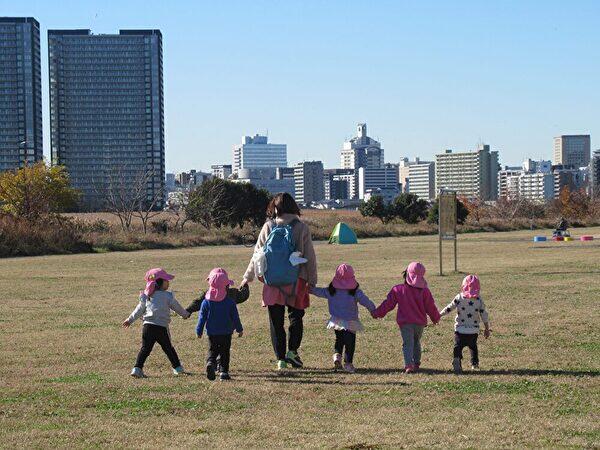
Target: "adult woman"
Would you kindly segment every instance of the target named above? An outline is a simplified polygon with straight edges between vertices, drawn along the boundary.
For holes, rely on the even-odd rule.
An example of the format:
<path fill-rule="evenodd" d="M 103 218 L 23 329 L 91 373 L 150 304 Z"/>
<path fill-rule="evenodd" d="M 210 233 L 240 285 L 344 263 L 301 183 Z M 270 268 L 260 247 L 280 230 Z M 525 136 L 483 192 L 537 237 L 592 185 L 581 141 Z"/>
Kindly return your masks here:
<path fill-rule="evenodd" d="M 290 225 L 292 229 L 292 236 L 296 251 L 300 252 L 307 262 L 300 265 L 298 281 L 292 285 L 276 287 L 263 284 L 263 297 L 262 306 L 268 308 L 271 338 L 274 351 L 277 358 L 277 366 L 278 370 L 286 369 L 288 363 L 295 367 L 302 367 L 303 363 L 298 354 L 303 334 L 303 318 L 305 310 L 309 305 L 309 288 L 317 284 L 317 264 L 309 227 L 300 220 L 300 210 L 292 196 L 287 193 L 279 193 L 274 196 L 267 208 L 267 215 L 268 219 L 262 228 L 256 244 L 255 249 L 262 249 L 274 225 Z M 255 278 L 254 262 L 251 260 L 241 285 L 242 287 Z M 284 326 L 284 320 L 286 305 L 289 319 L 289 333 L 288 350 L 286 353 L 286 332 Z"/>

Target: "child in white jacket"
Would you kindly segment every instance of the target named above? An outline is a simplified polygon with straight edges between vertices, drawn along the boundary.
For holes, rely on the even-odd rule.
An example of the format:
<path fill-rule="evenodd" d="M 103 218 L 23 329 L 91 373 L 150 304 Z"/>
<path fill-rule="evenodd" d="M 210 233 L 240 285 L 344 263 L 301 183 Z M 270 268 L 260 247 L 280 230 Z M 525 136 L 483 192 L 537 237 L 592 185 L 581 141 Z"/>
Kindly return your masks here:
<path fill-rule="evenodd" d="M 452 310 L 456 309 L 457 313 L 455 321 L 455 342 L 453 354 L 453 369 L 455 373 L 462 373 L 462 354 L 464 347 L 470 348 L 472 369 L 475 370 L 479 369 L 479 358 L 478 353 L 477 340 L 480 330 L 480 323 L 483 322 L 485 327 L 484 335 L 487 340 L 491 333 L 487 309 L 480 295 L 480 283 L 479 278 L 475 275 L 469 275 L 463 280 L 461 293 L 456 296 L 453 301 L 440 311 L 441 316 L 449 314 Z"/>
<path fill-rule="evenodd" d="M 191 314 L 183 308 L 174 297 L 173 293 L 168 291 L 169 282 L 175 277 L 162 269 L 157 268 L 147 271 L 145 278 L 147 283 L 144 292 L 140 293 L 140 301 L 132 313 L 122 324 L 127 329 L 134 321 L 143 316 L 142 345 L 137 357 L 131 376 L 138 378 L 145 378 L 143 368 L 145 361 L 152 351 L 154 345 L 157 341 L 169 359 L 173 368 L 173 372 L 176 376 L 185 372 L 171 341 L 168 326 L 170 322 L 170 311 L 173 310 L 186 320 Z"/>

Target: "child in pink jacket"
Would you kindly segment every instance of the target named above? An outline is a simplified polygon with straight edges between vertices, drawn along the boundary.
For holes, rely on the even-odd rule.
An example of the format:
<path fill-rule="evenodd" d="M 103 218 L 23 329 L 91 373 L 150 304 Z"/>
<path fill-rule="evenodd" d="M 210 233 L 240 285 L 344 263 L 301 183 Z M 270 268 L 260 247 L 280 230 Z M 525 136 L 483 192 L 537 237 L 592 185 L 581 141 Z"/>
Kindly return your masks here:
<path fill-rule="evenodd" d="M 424 277 L 426 269 L 420 262 L 411 262 L 403 274 L 405 283 L 394 286 L 383 303 L 371 313 L 374 318 L 382 318 L 398 305 L 396 320 L 400 329 L 403 342 L 403 353 L 406 373 L 413 373 L 419 369 L 421 361 L 421 345 L 420 341 L 424 328 L 427 324 L 427 315 L 435 325 L 440 321 L 440 314 Z"/>

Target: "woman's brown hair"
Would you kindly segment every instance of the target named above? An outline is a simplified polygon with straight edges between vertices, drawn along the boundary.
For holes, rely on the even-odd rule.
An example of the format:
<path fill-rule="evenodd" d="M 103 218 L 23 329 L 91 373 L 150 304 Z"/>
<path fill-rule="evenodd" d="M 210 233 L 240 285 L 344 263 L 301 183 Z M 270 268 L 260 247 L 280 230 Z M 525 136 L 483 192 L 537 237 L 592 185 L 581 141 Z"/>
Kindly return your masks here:
<path fill-rule="evenodd" d="M 295 200 L 290 194 L 286 192 L 282 192 L 274 195 L 267 207 L 266 213 L 267 217 L 273 219 L 284 214 L 290 214 L 301 215 L 300 210 Z"/>

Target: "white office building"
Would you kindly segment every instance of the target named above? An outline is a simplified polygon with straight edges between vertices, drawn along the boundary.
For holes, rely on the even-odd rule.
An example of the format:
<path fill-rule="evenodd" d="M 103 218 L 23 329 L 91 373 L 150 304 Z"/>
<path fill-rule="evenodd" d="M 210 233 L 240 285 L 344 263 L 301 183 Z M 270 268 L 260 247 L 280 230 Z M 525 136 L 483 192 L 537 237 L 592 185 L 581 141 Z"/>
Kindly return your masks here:
<path fill-rule="evenodd" d="M 344 143 L 341 153 L 341 168 L 346 169 L 357 169 L 361 167 L 372 168 L 379 168 L 383 166 L 384 162 L 384 152 L 379 142 L 367 136 L 367 126 L 364 122 L 357 125 L 357 135 Z"/>
<path fill-rule="evenodd" d="M 367 191 L 379 188 L 382 189 L 392 189 L 396 191 L 396 196 L 400 191 L 398 165 L 388 163 L 379 168 L 368 168 L 362 167 L 358 169 L 359 198 L 364 200 Z"/>
<path fill-rule="evenodd" d="M 287 167 L 287 148 L 286 144 L 274 144 L 268 143 L 268 138 L 257 134 L 253 137 L 249 136 L 243 136 L 242 143 L 234 146 L 233 153 L 233 172 L 236 173 L 241 169 L 247 169 L 267 167 L 270 168 Z"/>
<path fill-rule="evenodd" d="M 220 164 L 222 165 L 212 165 L 211 168 L 213 176 L 213 177 L 223 179 L 228 179 L 232 174 L 232 165 L 224 165 Z"/>
<path fill-rule="evenodd" d="M 307 204 L 311 202 L 320 201 L 325 198 L 324 191 L 324 185 L 323 180 L 324 176 L 323 171 L 323 165 L 321 161 L 306 161 L 298 163 L 294 168 L 295 192 L 295 198 L 297 202 Z"/>
<path fill-rule="evenodd" d="M 293 196 L 295 195 L 294 179 L 286 178 L 277 178 L 277 168 L 254 168 L 252 169 L 240 169 L 237 174 L 237 178 L 233 179 L 234 182 L 250 183 L 259 189 L 263 189 L 272 194 L 276 194 L 282 192 L 286 192 Z"/>
<path fill-rule="evenodd" d="M 486 201 L 498 199 L 498 173 L 500 169 L 497 151 L 490 151 L 490 145 L 481 144 L 476 151 L 460 152 L 455 152 L 448 150 L 444 153 L 436 155 L 435 168 L 435 178 L 436 192 L 443 188 L 455 190 L 458 195 Z"/>

